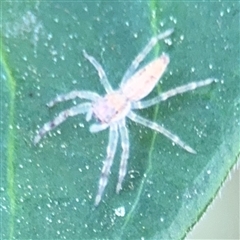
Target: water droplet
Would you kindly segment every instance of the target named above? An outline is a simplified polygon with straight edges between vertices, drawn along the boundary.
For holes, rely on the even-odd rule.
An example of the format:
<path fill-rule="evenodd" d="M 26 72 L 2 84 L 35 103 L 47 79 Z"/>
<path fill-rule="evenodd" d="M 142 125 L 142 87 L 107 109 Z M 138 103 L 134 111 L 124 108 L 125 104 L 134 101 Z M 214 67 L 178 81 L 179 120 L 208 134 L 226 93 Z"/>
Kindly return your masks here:
<path fill-rule="evenodd" d="M 124 217 L 125 215 L 125 209 L 122 205 L 122 207 L 120 207 L 116 209 L 115 210 L 115 214 L 120 217 Z"/>

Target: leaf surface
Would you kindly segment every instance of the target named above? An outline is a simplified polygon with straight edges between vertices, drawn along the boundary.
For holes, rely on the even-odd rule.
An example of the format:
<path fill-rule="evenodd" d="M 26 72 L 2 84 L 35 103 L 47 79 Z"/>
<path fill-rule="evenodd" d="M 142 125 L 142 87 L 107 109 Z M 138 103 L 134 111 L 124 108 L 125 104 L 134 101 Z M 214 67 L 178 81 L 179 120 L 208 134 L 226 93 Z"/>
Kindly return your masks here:
<path fill-rule="evenodd" d="M 214 198 L 221 185 L 236 162 L 240 147 L 239 128 L 240 87 L 238 58 L 239 54 L 239 3 L 153 2 L 94 2 L 56 2 L 2 3 L 1 42 L 1 135 L 1 163 L 2 239 L 181 239 L 199 219 Z M 103 200 L 98 207 L 94 209 L 94 201 L 108 140 L 108 130 L 93 134 L 89 132 L 90 123 L 85 122 L 85 115 L 69 119 L 46 137 L 36 147 L 32 143 L 36 130 L 63 110 L 80 101 L 64 102 L 49 110 L 45 105 L 58 94 L 67 93 L 73 90 L 89 90 L 104 95 L 104 90 L 99 81 L 97 72 L 83 56 L 82 51 L 84 49 L 102 64 L 113 87 L 117 89 L 124 73 L 136 55 L 140 52 L 151 37 L 169 28 L 176 29 L 170 38 L 159 43 L 144 61 L 143 65 L 163 52 L 167 52 L 170 57 L 169 67 L 157 86 L 148 98 L 178 86 L 211 77 L 219 79 L 218 83 L 172 98 L 156 106 L 136 112 L 140 115 L 162 125 L 180 137 L 197 151 L 196 155 L 190 154 L 172 143 L 163 136 L 151 130 L 127 120 L 128 128 L 130 132 L 130 157 L 128 163 L 128 172 L 119 196 L 115 192 L 121 151 L 120 144 L 117 152 Z"/>

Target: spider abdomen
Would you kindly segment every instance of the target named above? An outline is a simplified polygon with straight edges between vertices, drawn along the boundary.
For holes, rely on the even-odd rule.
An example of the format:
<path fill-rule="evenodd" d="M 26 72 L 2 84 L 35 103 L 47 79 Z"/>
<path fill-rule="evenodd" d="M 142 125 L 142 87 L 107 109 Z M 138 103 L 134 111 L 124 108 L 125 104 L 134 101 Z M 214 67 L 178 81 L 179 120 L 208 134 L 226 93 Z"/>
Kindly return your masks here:
<path fill-rule="evenodd" d="M 121 86 L 121 90 L 124 94 L 125 97 L 131 101 L 137 101 L 143 98 L 149 94 L 153 89 L 165 71 L 170 60 L 168 55 L 164 53 L 162 55 L 145 66 L 139 70 L 125 83 Z"/>

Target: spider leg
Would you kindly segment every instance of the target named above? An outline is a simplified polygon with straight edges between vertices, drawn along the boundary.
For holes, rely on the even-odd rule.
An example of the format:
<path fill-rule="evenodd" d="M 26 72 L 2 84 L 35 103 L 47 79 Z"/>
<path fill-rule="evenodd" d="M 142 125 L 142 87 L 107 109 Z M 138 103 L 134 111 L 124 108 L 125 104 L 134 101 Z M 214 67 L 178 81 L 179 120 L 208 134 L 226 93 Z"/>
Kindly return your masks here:
<path fill-rule="evenodd" d="M 99 181 L 98 190 L 95 200 L 95 206 L 97 206 L 101 200 L 103 193 L 108 181 L 108 178 L 113 161 L 115 155 L 118 139 L 118 131 L 117 124 L 114 124 L 110 126 L 109 136 L 109 140 L 107 148 L 107 156 L 104 162 L 101 174 Z"/>
<path fill-rule="evenodd" d="M 76 98 L 85 99 L 93 101 L 95 101 L 101 97 L 97 94 L 97 93 L 89 91 L 72 91 L 66 94 L 63 94 L 59 95 L 54 99 L 47 104 L 48 107 L 52 107 L 56 104 L 61 102 L 71 100 Z"/>
<path fill-rule="evenodd" d="M 109 127 L 109 124 L 105 124 L 104 123 L 100 124 L 92 124 L 90 127 L 90 132 L 93 133 L 98 132 L 104 130 Z"/>
<path fill-rule="evenodd" d="M 194 89 L 208 85 L 214 82 L 216 82 L 219 80 L 210 78 L 208 79 L 197 82 L 192 82 L 182 86 L 180 86 L 165 92 L 149 100 L 133 102 L 131 105 L 132 109 L 140 109 L 147 108 L 160 102 L 163 101 L 167 100 L 167 99 L 176 95 L 184 93 L 190 91 L 194 90 Z"/>
<path fill-rule="evenodd" d="M 196 151 L 189 146 L 185 143 L 176 135 L 175 135 L 163 127 L 159 125 L 154 122 L 148 120 L 138 115 L 131 111 L 127 116 L 133 121 L 143 125 L 152 129 L 156 131 L 161 133 L 175 143 L 187 151 L 191 153 L 196 154 Z"/>
<path fill-rule="evenodd" d="M 128 130 L 126 126 L 125 120 L 123 120 L 118 124 L 120 134 L 121 136 L 121 140 L 122 152 L 120 165 L 119 172 L 119 176 L 117 185 L 116 190 L 117 194 L 122 188 L 122 183 L 126 174 L 127 168 L 127 161 L 129 157 L 129 137 Z"/>
<path fill-rule="evenodd" d="M 83 49 L 83 54 L 86 59 L 93 65 L 98 72 L 98 73 L 100 80 L 101 83 L 105 89 L 107 93 L 113 92 L 113 90 L 109 82 L 105 72 L 100 64 L 101 63 L 98 63 L 96 59 L 93 57 L 87 54 L 88 53 L 84 50 Z"/>
<path fill-rule="evenodd" d="M 157 43 L 158 41 L 167 37 L 172 34 L 174 30 L 173 29 L 169 29 L 164 32 L 156 36 L 151 38 L 151 39 L 148 43 L 144 48 L 137 56 L 133 61 L 130 66 L 125 73 L 122 79 L 121 86 L 126 82 L 133 73 L 137 69 L 139 65 L 144 59 L 147 55 L 153 48 Z"/>
<path fill-rule="evenodd" d="M 53 120 L 46 123 L 43 126 L 38 132 L 34 139 L 34 144 L 37 144 L 40 140 L 45 134 L 53 129 L 59 125 L 63 122 L 69 117 L 71 116 L 71 117 L 79 114 L 86 113 L 91 109 L 91 103 L 83 103 L 63 111 L 56 117 Z"/>

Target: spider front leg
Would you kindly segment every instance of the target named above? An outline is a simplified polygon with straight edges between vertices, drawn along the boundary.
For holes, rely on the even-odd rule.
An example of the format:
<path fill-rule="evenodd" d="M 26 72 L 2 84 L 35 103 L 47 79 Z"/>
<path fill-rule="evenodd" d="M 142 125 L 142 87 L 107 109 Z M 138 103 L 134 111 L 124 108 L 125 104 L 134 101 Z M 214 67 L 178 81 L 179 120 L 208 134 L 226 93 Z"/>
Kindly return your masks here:
<path fill-rule="evenodd" d="M 95 206 L 97 206 L 101 200 L 102 198 L 103 193 L 108 181 L 108 178 L 113 161 L 116 151 L 118 139 L 118 131 L 117 124 L 114 124 L 110 126 L 109 136 L 109 140 L 107 148 L 107 156 L 104 162 L 100 178 L 99 182 L 98 191 L 95 200 Z"/>
<path fill-rule="evenodd" d="M 44 125 L 38 132 L 34 139 L 34 144 L 37 144 L 46 133 L 52 130 L 63 122 L 69 117 L 71 116 L 71 117 L 76 115 L 86 113 L 91 110 L 91 103 L 83 103 L 81 104 L 80 104 L 71 108 L 61 112 L 58 116 L 53 119 L 53 120 L 46 123 Z"/>
<path fill-rule="evenodd" d="M 125 73 L 122 79 L 121 86 L 128 80 L 131 75 L 135 72 L 139 65 L 145 58 L 148 54 L 153 48 L 157 43 L 160 40 L 165 38 L 169 36 L 173 33 L 174 30 L 173 29 L 169 29 L 164 32 L 159 34 L 156 36 L 151 38 L 151 39 L 148 43 L 144 48 L 137 56 L 133 61 L 130 66 Z"/>
<path fill-rule="evenodd" d="M 172 133 L 163 127 L 154 122 L 148 120 L 144 118 L 139 116 L 133 112 L 131 110 L 127 116 L 133 121 L 143 125 L 156 131 L 161 133 L 168 138 L 173 142 L 181 147 L 187 151 L 191 153 L 196 154 L 196 151 L 189 146 L 185 143 L 176 135 Z"/>
<path fill-rule="evenodd" d="M 121 136 L 121 140 L 122 152 L 120 165 L 119 172 L 119 176 L 117 185 L 116 190 L 117 194 L 122 188 L 122 183 L 126 174 L 127 170 L 127 161 L 129 157 L 129 145 L 130 145 L 129 141 L 129 137 L 128 130 L 126 126 L 125 120 L 123 120 L 118 124 L 119 128 L 119 131 Z"/>
<path fill-rule="evenodd" d="M 74 90 L 76 91 L 72 91 L 66 94 L 63 94 L 59 95 L 54 99 L 47 104 L 48 107 L 52 107 L 56 104 L 61 102 L 71 100 L 76 98 L 85 99 L 93 101 L 95 101 L 101 97 L 97 94 L 97 93 L 89 91 L 78 91 Z"/>

